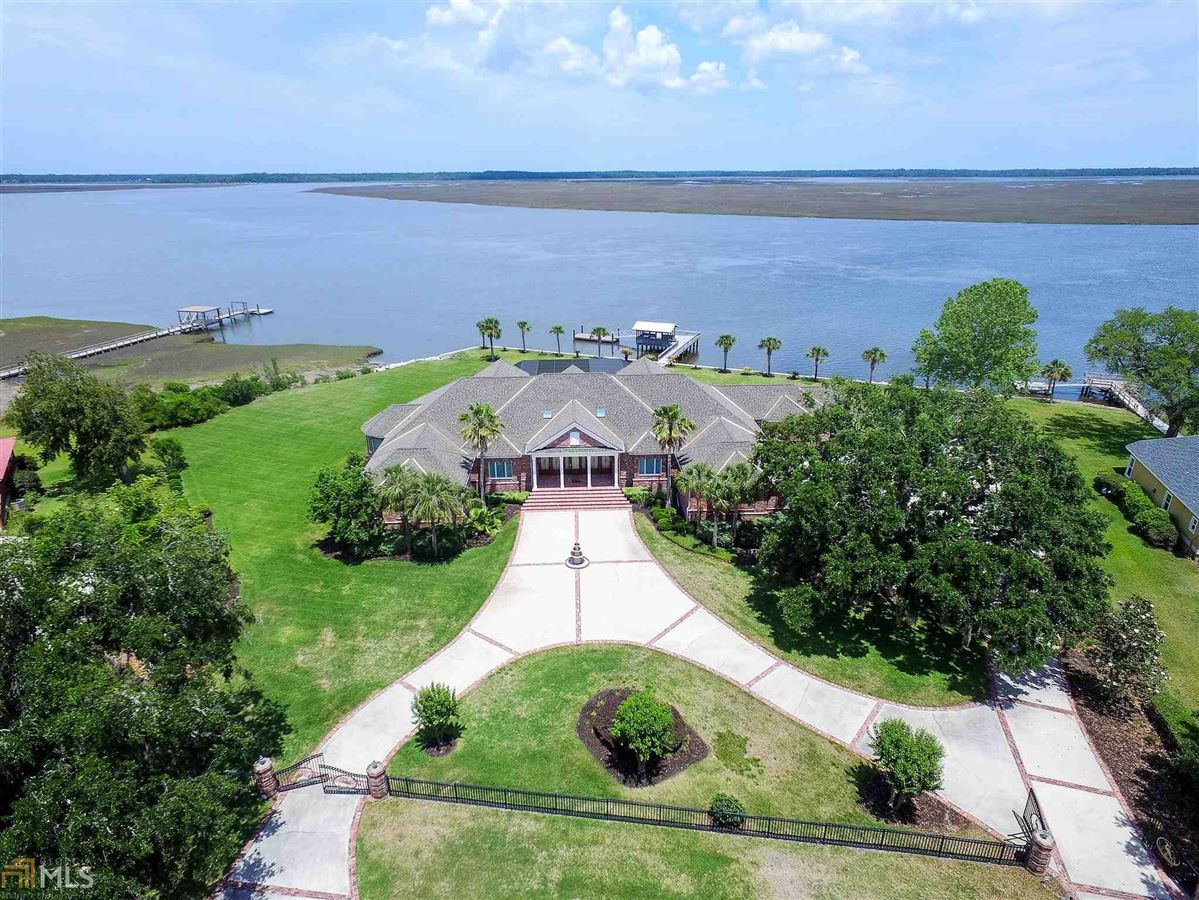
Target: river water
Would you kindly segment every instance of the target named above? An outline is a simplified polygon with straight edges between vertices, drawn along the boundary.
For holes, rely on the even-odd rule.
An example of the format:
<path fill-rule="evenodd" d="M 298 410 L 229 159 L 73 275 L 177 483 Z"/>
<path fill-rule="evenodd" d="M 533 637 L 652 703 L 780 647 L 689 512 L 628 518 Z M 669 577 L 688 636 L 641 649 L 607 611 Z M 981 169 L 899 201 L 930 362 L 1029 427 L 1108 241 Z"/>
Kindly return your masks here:
<path fill-rule="evenodd" d="M 967 284 L 997 276 L 1014 277 L 1028 286 L 1039 313 L 1040 357 L 1062 357 L 1080 374 L 1087 367 L 1082 347 L 1097 325 L 1122 305 L 1196 307 L 1199 278 L 1199 226 L 1042 225 L 804 219 L 527 209 L 379 200 L 312 193 L 302 184 L 187 189 L 23 194 L 0 196 L 0 316 L 40 315 L 157 324 L 174 322 L 176 306 L 244 301 L 276 309 L 276 314 L 225 330 L 228 340 L 257 343 L 315 342 L 377 345 L 385 350 L 382 360 L 398 360 L 464 346 L 477 338 L 473 322 L 490 314 L 502 319 L 505 343 L 518 344 L 517 319 L 533 323 L 530 346 L 553 347 L 549 326 L 627 328 L 637 319 L 666 320 L 703 333 L 701 362 L 719 363 L 712 339 L 725 331 L 739 338 L 729 363 L 762 365 L 757 340 L 770 334 L 783 340 L 774 369 L 809 371 L 804 351 L 815 343 L 831 350 L 821 372 L 863 376 L 862 349 L 877 344 L 889 354 L 880 376 L 911 367 L 910 346 L 919 329 L 933 323 L 945 298 Z"/>

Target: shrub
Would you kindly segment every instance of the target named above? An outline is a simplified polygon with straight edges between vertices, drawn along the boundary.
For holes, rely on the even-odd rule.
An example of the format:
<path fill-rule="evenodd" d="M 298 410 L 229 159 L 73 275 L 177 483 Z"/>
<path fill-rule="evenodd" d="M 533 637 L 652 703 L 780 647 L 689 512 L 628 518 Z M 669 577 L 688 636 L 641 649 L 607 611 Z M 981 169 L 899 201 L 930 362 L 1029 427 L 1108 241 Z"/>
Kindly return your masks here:
<path fill-rule="evenodd" d="M 1087 653 L 1099 681 L 1112 698 L 1119 702 L 1148 701 L 1161 690 L 1167 676 L 1159 658 L 1164 636 L 1155 619 L 1153 604 L 1143 596 L 1133 595 L 1104 616 L 1097 625 Z"/>
<path fill-rule="evenodd" d="M 156 437 L 151 442 L 151 450 L 158 459 L 167 475 L 175 474 L 182 471 L 187 465 L 183 446 L 177 439 L 170 437 Z"/>
<path fill-rule="evenodd" d="M 502 509 L 488 507 L 481 505 L 475 505 L 468 510 L 465 525 L 468 532 L 473 536 L 492 536 L 499 531 L 504 522 Z"/>
<path fill-rule="evenodd" d="M 696 537 L 710 547 L 712 543 L 712 537 L 713 523 L 707 519 L 700 519 L 694 522 L 694 532 Z M 716 544 L 719 549 L 731 550 L 733 546 L 731 528 L 722 528 L 717 530 L 717 539 Z"/>
<path fill-rule="evenodd" d="M 798 634 L 806 634 L 814 623 L 814 589 L 808 585 L 799 585 L 776 590 L 775 597 L 782 618 L 786 626 Z"/>
<path fill-rule="evenodd" d="M 435 682 L 418 690 L 412 702 L 413 723 L 417 725 L 422 740 L 431 745 L 443 745 L 451 741 L 459 735 L 462 729 L 459 701 L 454 690 L 446 684 Z"/>
<path fill-rule="evenodd" d="M 335 376 L 338 381 L 351 379 L 355 377 L 357 373 L 356 374 L 353 370 L 345 369 L 335 371 Z"/>
<path fill-rule="evenodd" d="M 351 454 L 344 464 L 325 467 L 319 472 L 309 499 L 308 513 L 310 521 L 329 524 L 328 537 L 339 547 L 362 559 L 374 553 L 383 537 L 385 529 L 372 481 L 363 469 L 364 459 L 360 454 Z"/>
<path fill-rule="evenodd" d="M 789 374 L 789 380 L 799 380 L 800 376 L 799 372 L 796 370 L 792 370 Z"/>
<path fill-rule="evenodd" d="M 15 471 L 12 481 L 15 498 L 27 497 L 34 498 L 44 494 L 44 489 L 39 474 L 36 469 L 28 469 L 22 468 Z"/>
<path fill-rule="evenodd" d="M 662 531 L 681 531 L 687 528 L 686 520 L 682 516 L 674 507 L 654 507 L 650 513 L 657 528 Z"/>
<path fill-rule="evenodd" d="M 332 376 L 326 373 L 322 373 L 315 376 L 313 383 L 316 384 L 321 384 L 328 383 L 334 380 Z"/>
<path fill-rule="evenodd" d="M 272 389 L 270 385 L 255 376 L 243 377 L 236 373 L 217 385 L 216 391 L 222 401 L 232 407 L 246 405 L 261 396 L 271 393 Z"/>
<path fill-rule="evenodd" d="M 359 370 L 359 374 L 368 375 L 372 373 L 373 371 L 372 367 L 367 364 L 363 364 Z"/>
<path fill-rule="evenodd" d="M 1153 698 L 1152 705 L 1157 717 L 1165 727 L 1173 745 L 1172 750 L 1176 750 L 1172 760 L 1175 770 L 1185 779 L 1190 780 L 1192 790 L 1199 791 L 1199 709 L 1189 708 L 1175 692 L 1165 688 Z"/>
<path fill-rule="evenodd" d="M 611 729 L 611 735 L 619 745 L 633 754 L 642 766 L 662 757 L 676 746 L 672 709 L 669 705 L 657 699 L 649 688 L 632 694 L 621 703 L 617 710 Z"/>
<path fill-rule="evenodd" d="M 507 504 L 522 504 L 526 502 L 529 496 L 529 492 L 525 491 L 507 491 L 505 492 L 489 492 L 486 496 L 487 502 L 492 505 Z"/>
<path fill-rule="evenodd" d="M 742 366 L 740 370 L 740 374 L 746 376 L 753 374 L 753 369 L 749 366 Z"/>
<path fill-rule="evenodd" d="M 262 377 L 272 392 L 284 391 L 294 385 L 302 385 L 306 383 L 303 376 L 293 370 L 284 370 L 279 367 L 277 359 L 273 359 L 262 367 Z"/>
<path fill-rule="evenodd" d="M 719 791 L 713 797 L 708 810 L 713 825 L 720 828 L 736 829 L 743 827 L 746 817 L 746 810 L 742 803 L 734 796 Z"/>
<path fill-rule="evenodd" d="M 641 486 L 623 488 L 623 493 L 631 504 L 649 507 L 652 500 L 652 494 L 648 487 Z"/>
<path fill-rule="evenodd" d="M 460 554 L 465 548 L 467 529 L 465 525 L 442 525 L 437 528 L 437 550 L 434 554 L 431 528 L 423 528 L 416 531 L 413 536 L 413 559 L 426 562 L 442 562 Z"/>
<path fill-rule="evenodd" d="M 891 791 L 892 808 L 900 807 L 922 792 L 938 789 L 942 785 L 944 749 L 936 737 L 924 729 L 914 729 L 906 722 L 899 719 L 888 719 L 875 726 L 872 732 L 870 744 L 879 768 Z"/>
<path fill-rule="evenodd" d="M 1168 550 L 1173 548 L 1178 539 L 1178 535 L 1173 522 L 1168 513 L 1160 507 L 1153 507 L 1139 512 L 1134 519 L 1133 523 L 1137 531 L 1146 542 L 1154 547 Z"/>
<path fill-rule="evenodd" d="M 736 547 L 746 549 L 757 549 L 761 543 L 763 527 L 760 519 L 745 519 L 737 521 L 734 531 L 734 543 Z"/>
<path fill-rule="evenodd" d="M 1122 505 L 1127 486 L 1129 482 L 1119 474 L 1110 470 L 1102 470 L 1094 477 L 1093 484 L 1095 490 L 1118 505 Z"/>

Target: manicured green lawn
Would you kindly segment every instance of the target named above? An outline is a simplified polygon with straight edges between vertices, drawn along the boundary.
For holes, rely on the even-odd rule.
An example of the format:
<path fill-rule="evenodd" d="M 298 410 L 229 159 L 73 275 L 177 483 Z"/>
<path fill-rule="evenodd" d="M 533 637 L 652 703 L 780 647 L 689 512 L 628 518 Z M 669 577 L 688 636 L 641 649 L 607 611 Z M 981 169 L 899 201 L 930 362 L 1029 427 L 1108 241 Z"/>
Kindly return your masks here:
<path fill-rule="evenodd" d="M 736 367 L 730 367 L 730 372 L 722 373 L 718 369 L 706 368 L 693 369 L 690 365 L 678 365 L 668 371 L 687 374 L 699 380 L 714 384 L 767 384 L 781 380 L 790 380 L 790 372 L 781 372 L 776 369 L 769 378 L 757 371 L 749 374 L 744 374 Z M 801 372 L 798 380 L 801 384 L 809 386 L 815 383 L 812 379 Z"/>
<path fill-rule="evenodd" d="M 238 655 L 267 694 L 283 703 L 294 728 L 284 756 L 292 759 L 314 745 L 340 718 L 377 689 L 395 680 L 453 637 L 487 597 L 503 569 L 514 538 L 515 525 L 508 525 L 491 545 L 467 551 L 451 562 L 434 565 L 379 560 L 352 565 L 323 557 L 313 545 L 323 534 L 321 527 L 306 521 L 306 499 L 318 469 L 365 448 L 359 425 L 388 404 L 406 401 L 486 365 L 479 352 L 442 361 L 422 363 L 335 383 L 311 386 L 268 396 L 194 427 L 171 432 L 183 443 L 189 464 L 183 479 L 188 499 L 213 510 L 215 527 L 228 536 L 244 596 L 256 619 L 246 631 Z"/>
<path fill-rule="evenodd" d="M 389 771 L 427 778 L 548 790 L 706 807 L 716 790 L 735 794 L 754 812 L 866 824 L 875 821 L 857 806 L 857 779 L 865 767 L 850 753 L 788 720 L 725 680 L 670 656 L 639 648 L 606 646 L 558 649 L 527 657 L 499 671 L 463 699 L 464 734 L 450 756 L 432 759 L 410 741 L 389 764 Z M 393 800 L 368 805 L 359 836 L 358 872 L 363 897 L 426 896 L 657 896 L 756 896 L 765 893 L 868 897 L 1050 897 L 1024 872 L 880 854 L 811 848 L 646 827 Z M 646 686 L 676 707 L 713 751 L 705 760 L 653 787 L 633 789 L 620 786 L 593 759 L 575 733 L 577 716 L 585 701 L 603 688 Z M 465 860 L 486 860 L 486 866 L 464 865 Z"/>
<path fill-rule="evenodd" d="M 1199 565 L 1168 552 L 1149 547 L 1134 533 L 1117 507 L 1096 494 L 1093 505 L 1107 520 L 1106 540 L 1113 546 L 1104 566 L 1114 579 L 1113 598 L 1120 601 L 1135 593 L 1148 597 L 1155 605 L 1158 620 L 1166 636 L 1162 657 L 1170 676 L 1169 688 L 1192 710 L 1199 710 Z M 1123 470 L 1128 457 L 1125 445 L 1138 439 L 1160 437 L 1158 433 L 1123 409 L 1066 403 L 1050 404 L 1035 400 L 1013 401 L 1077 459 L 1083 475 L 1090 481 L 1099 470 Z"/>
<path fill-rule="evenodd" d="M 984 699 L 989 688 L 981 650 L 962 651 L 954 642 L 939 642 L 923 634 L 897 633 L 892 629 L 857 620 L 834 630 L 825 625 L 812 635 L 797 636 L 781 623 L 772 599 L 758 590 L 752 575 L 728 563 L 684 550 L 662 536 L 644 516 L 637 516 L 638 531 L 656 558 L 694 598 L 753 640 L 802 669 L 827 680 L 878 697 L 914 705 L 943 706 Z"/>

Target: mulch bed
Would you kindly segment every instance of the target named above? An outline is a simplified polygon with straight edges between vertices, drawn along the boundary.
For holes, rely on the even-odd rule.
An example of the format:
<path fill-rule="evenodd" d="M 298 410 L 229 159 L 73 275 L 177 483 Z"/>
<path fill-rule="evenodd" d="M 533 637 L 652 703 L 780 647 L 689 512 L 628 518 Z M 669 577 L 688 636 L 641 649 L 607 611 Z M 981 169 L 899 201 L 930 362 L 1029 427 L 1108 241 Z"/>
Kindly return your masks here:
<path fill-rule="evenodd" d="M 457 748 L 458 742 L 458 738 L 452 740 L 444 743 L 430 744 L 421 743 L 421 747 L 424 753 L 430 757 L 435 758 L 441 758 L 447 756 Z"/>
<path fill-rule="evenodd" d="M 1184 889 L 1193 890 L 1199 870 L 1199 793 L 1176 774 L 1171 763 L 1172 751 L 1169 737 L 1140 706 L 1131 711 L 1115 709 L 1111 706 L 1083 656 L 1075 652 L 1063 656 L 1063 664 L 1079 714 L 1095 748 L 1111 773 L 1151 844 L 1164 836 L 1172 846 L 1180 864 L 1162 858 L 1163 866 L 1171 875 L 1184 882 Z"/>
<path fill-rule="evenodd" d="M 860 806 L 872 816 L 891 825 L 925 831 L 951 834 L 976 828 L 977 825 L 945 803 L 937 795 L 928 793 L 918 796 L 898 810 L 892 810 L 890 803 L 890 790 L 883 776 L 875 771 L 874 767 L 863 762 L 859 771 L 859 788 Z"/>
<path fill-rule="evenodd" d="M 639 787 L 658 783 L 705 759 L 709 753 L 707 745 L 685 721 L 677 709 L 671 706 L 677 749 L 644 771 L 640 771 L 636 759 L 630 754 L 620 749 L 611 737 L 611 728 L 618 706 L 635 691 L 629 688 L 603 690 L 588 700 L 580 711 L 576 731 L 585 747 L 613 778 L 628 787 Z"/>

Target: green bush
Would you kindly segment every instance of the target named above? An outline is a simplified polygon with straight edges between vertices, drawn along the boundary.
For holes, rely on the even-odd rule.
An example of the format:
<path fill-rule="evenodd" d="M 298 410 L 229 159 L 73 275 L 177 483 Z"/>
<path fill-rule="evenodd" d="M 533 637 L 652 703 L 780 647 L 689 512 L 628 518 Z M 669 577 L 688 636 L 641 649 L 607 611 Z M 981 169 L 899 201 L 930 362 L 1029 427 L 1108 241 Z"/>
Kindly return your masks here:
<path fill-rule="evenodd" d="M 356 377 L 357 373 L 349 369 L 343 369 L 335 371 L 335 376 L 338 381 L 350 379 Z"/>
<path fill-rule="evenodd" d="M 642 767 L 660 758 L 672 750 L 676 745 L 672 710 L 668 704 L 657 699 L 649 688 L 632 694 L 621 703 L 617 710 L 611 729 L 611 736 L 620 746 L 633 754 Z"/>
<path fill-rule="evenodd" d="M 492 536 L 498 532 L 504 523 L 504 514 L 501 508 L 489 508 L 479 504 L 473 506 L 468 509 L 465 525 L 468 533 L 472 536 Z"/>
<path fill-rule="evenodd" d="M 460 554 L 465 548 L 467 529 L 462 525 L 445 525 L 437 527 L 437 553 L 434 553 L 432 541 L 432 530 L 425 527 L 414 532 L 413 539 L 413 559 L 426 562 L 443 562 Z"/>
<path fill-rule="evenodd" d="M 746 817 L 746 810 L 742 803 L 735 797 L 726 793 L 718 792 L 713 797 L 708 810 L 713 825 L 720 828 L 737 829 L 744 825 Z"/>
<path fill-rule="evenodd" d="M 1103 470 L 1096 475 L 1093 481 L 1093 486 L 1098 492 L 1118 505 L 1122 504 L 1127 487 L 1129 483 L 1123 476 L 1111 470 Z"/>
<path fill-rule="evenodd" d="M 762 518 L 737 520 L 734 530 L 734 543 L 736 547 L 746 549 L 756 549 L 760 547 L 763 529 Z"/>
<path fill-rule="evenodd" d="M 245 405 L 260 397 L 272 392 L 272 387 L 257 376 L 244 377 L 236 373 L 216 386 L 216 391 L 222 401 L 231 407 L 235 407 Z"/>
<path fill-rule="evenodd" d="M 366 375 L 373 373 L 373 369 L 369 364 L 365 364 L 359 368 L 359 374 Z"/>
<path fill-rule="evenodd" d="M 936 737 L 924 729 L 914 729 L 902 719 L 888 719 L 875 726 L 872 732 L 870 744 L 879 768 L 891 791 L 892 808 L 899 808 L 921 793 L 938 789 L 942 785 L 944 749 Z"/>
<path fill-rule="evenodd" d="M 712 543 L 712 535 L 713 525 L 711 521 L 706 519 L 700 519 L 695 522 L 693 526 L 696 538 L 710 547 Z M 725 550 L 733 550 L 733 538 L 731 528 L 726 527 L 718 529 L 717 536 L 717 548 Z"/>
<path fill-rule="evenodd" d="M 528 500 L 529 492 L 525 491 L 508 491 L 504 492 L 489 492 L 486 496 L 487 502 L 492 505 L 510 504 L 523 504 Z"/>
<path fill-rule="evenodd" d="M 1095 629 L 1087 655 L 1093 665 L 1097 678 L 1112 699 L 1122 702 L 1147 701 L 1160 692 L 1168 676 L 1160 660 L 1164 635 L 1155 619 L 1153 604 L 1144 596 L 1134 595 L 1103 616 Z"/>
<path fill-rule="evenodd" d="M 460 706 L 454 690 L 446 684 L 434 682 L 418 690 L 412 702 L 413 723 L 417 725 L 420 738 L 429 745 L 443 745 L 455 739 L 461 732 L 463 726 L 460 716 Z"/>
<path fill-rule="evenodd" d="M 656 507 L 649 511 L 657 528 L 662 531 L 680 531 L 689 530 L 688 523 L 674 507 Z"/>
<path fill-rule="evenodd" d="M 1169 735 L 1174 751 L 1173 762 L 1177 771 L 1190 782 L 1191 791 L 1199 792 L 1199 710 L 1187 706 L 1178 694 L 1167 688 L 1154 697 L 1152 703 L 1153 708 Z"/>
<path fill-rule="evenodd" d="M 44 490 L 38 471 L 34 469 L 19 468 L 14 473 L 12 482 L 13 486 L 14 498 L 28 497 L 35 498 L 43 494 Z"/>
<path fill-rule="evenodd" d="M 1139 534 L 1147 543 L 1156 548 L 1169 550 L 1173 548 L 1178 539 L 1177 531 L 1172 520 L 1169 515 L 1164 509 L 1156 507 L 1139 512 L 1132 522 Z"/>
<path fill-rule="evenodd" d="M 624 496 L 633 504 L 648 507 L 652 501 L 652 494 L 649 488 L 643 486 L 623 487 Z"/>
<path fill-rule="evenodd" d="M 151 450 L 158 459 L 167 475 L 177 474 L 187 467 L 187 462 L 182 444 L 176 438 L 163 436 L 155 438 L 151 441 Z"/>
<path fill-rule="evenodd" d="M 815 591 L 811 586 L 805 584 L 775 590 L 775 598 L 783 620 L 786 626 L 798 634 L 807 634 L 813 624 Z"/>

